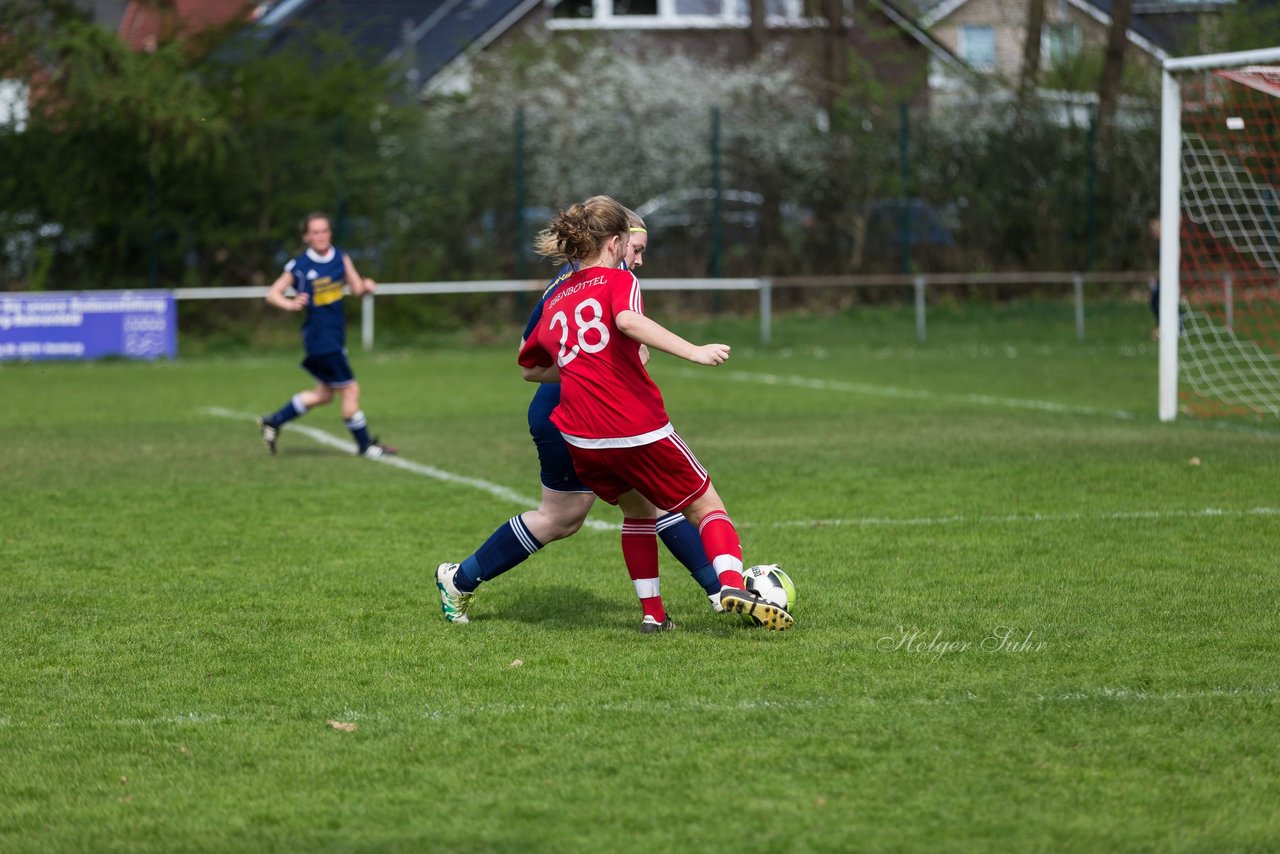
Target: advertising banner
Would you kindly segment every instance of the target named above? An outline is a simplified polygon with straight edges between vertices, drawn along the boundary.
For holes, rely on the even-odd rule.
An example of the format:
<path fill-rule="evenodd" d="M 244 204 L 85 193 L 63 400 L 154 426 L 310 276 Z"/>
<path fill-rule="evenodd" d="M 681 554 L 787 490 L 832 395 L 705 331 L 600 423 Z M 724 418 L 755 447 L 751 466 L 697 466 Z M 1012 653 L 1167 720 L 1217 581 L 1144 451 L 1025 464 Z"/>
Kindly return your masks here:
<path fill-rule="evenodd" d="M 34 294 L 0 293 L 0 360 L 94 359 L 109 356 L 120 356 L 139 359 L 175 358 L 177 354 L 176 303 L 172 292 L 160 290 L 129 291 L 46 292 Z"/>

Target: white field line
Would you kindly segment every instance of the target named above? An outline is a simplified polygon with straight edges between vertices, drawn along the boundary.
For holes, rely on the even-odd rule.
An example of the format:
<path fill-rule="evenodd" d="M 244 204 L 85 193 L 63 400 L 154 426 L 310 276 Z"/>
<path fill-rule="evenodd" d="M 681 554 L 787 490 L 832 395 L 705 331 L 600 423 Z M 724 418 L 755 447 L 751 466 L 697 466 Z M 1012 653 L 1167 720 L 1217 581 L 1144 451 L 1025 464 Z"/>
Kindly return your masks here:
<path fill-rule="evenodd" d="M 1041 400 L 1011 398 L 982 394 L 937 393 L 925 390 L 842 381 L 739 371 L 717 372 L 682 369 L 677 372 L 683 377 L 704 379 L 725 378 L 738 382 L 843 392 L 873 396 L 903 399 L 931 400 L 1078 415 L 1105 416 L 1122 420 L 1137 420 L 1137 414 L 1123 410 L 1113 410 L 1084 406 L 1076 406 Z"/>
<path fill-rule="evenodd" d="M 1091 521 L 1154 520 L 1181 518 L 1202 518 L 1280 515 L 1280 508 L 1259 507 L 1244 509 L 1203 508 L 1199 510 L 1139 511 L 1092 514 L 1013 514 L 997 516 L 948 516 L 907 518 L 875 517 L 777 521 L 764 523 L 737 522 L 739 528 L 792 528 L 971 525 Z M 495 483 L 454 473 L 399 457 L 380 457 L 374 461 L 444 482 L 471 487 L 527 508 L 536 506 L 538 501 Z M 356 449 L 353 443 L 308 426 L 292 423 L 287 428 L 336 449 L 353 454 Z M 219 407 L 208 407 L 203 410 L 213 416 L 253 421 L 256 416 Z M 588 519 L 584 526 L 601 531 L 619 531 L 620 524 Z"/>
<path fill-rule="evenodd" d="M 797 699 L 773 698 L 747 699 L 725 703 L 691 700 L 662 703 L 665 709 L 720 713 L 780 709 L 923 706 L 945 706 L 975 703 L 993 703 L 1008 704 L 1020 702 L 1053 703 L 1100 701 L 1125 702 L 1183 702 L 1196 700 L 1280 695 L 1280 686 L 1238 687 L 1157 692 L 1123 687 L 1112 687 L 1048 694 L 1037 693 L 1021 695 L 984 697 L 968 691 L 958 695 L 939 697 L 871 697 Z M 500 715 L 538 713 L 562 714 L 569 712 L 587 710 L 635 712 L 654 712 L 654 705 L 641 701 L 626 701 L 621 703 L 581 704 L 486 704 L 453 710 L 427 708 L 419 716 L 423 718 L 458 717 L 467 714 L 485 714 Z"/>
<path fill-rule="evenodd" d="M 795 699 L 775 698 L 744 699 L 734 702 L 712 702 L 697 700 L 665 701 L 657 705 L 642 700 L 598 703 L 501 703 L 449 708 L 426 707 L 411 717 L 418 720 L 456 720 L 467 717 L 488 717 L 554 715 L 586 711 L 634 713 L 674 713 L 705 712 L 721 714 L 758 711 L 839 708 L 897 709 L 914 706 L 932 707 L 990 703 L 1007 707 L 1016 703 L 1055 704 L 1100 702 L 1119 703 L 1171 703 L 1244 698 L 1268 698 L 1280 695 L 1280 685 L 1154 691 L 1120 686 L 1062 692 L 983 696 L 970 692 L 940 697 L 868 697 Z M 89 726 L 134 727 L 237 725 L 273 723 L 261 717 L 202 712 L 187 712 L 160 717 L 89 720 Z M 318 722 L 330 719 L 373 725 L 397 721 L 398 715 L 347 709 L 340 712 L 315 715 Z M 86 724 L 62 720 L 18 720 L 0 717 L 0 728 L 31 729 L 59 729 Z"/>
<path fill-rule="evenodd" d="M 1280 438 L 1280 432 L 1240 423 L 1215 419 L 1203 419 L 1203 423 L 1216 429 L 1225 431 L 1247 433 L 1251 435 L 1259 435 L 1274 438 Z M 1202 420 L 1197 420 L 1195 424 L 1200 424 Z"/>
<path fill-rule="evenodd" d="M 685 368 L 676 372 L 679 376 L 698 379 L 727 378 L 731 381 L 776 386 L 784 386 L 903 399 L 932 400 L 1075 415 L 1101 416 L 1128 421 L 1138 421 L 1140 416 L 1130 411 L 1068 405 L 1049 401 L 1012 398 L 981 394 L 936 393 L 927 390 L 761 373 L 752 373 L 741 371 L 715 372 Z M 1263 436 L 1275 439 L 1280 437 L 1280 431 L 1217 419 L 1198 419 L 1194 423 L 1217 429 Z"/>
<path fill-rule="evenodd" d="M 420 464 L 399 456 L 382 456 L 371 461 L 390 466 L 443 482 L 471 487 L 528 509 L 538 506 L 538 499 L 523 495 L 506 487 L 482 479 L 464 476 L 428 465 Z M 290 423 L 287 428 L 289 432 L 300 433 L 322 444 L 354 455 L 357 451 L 354 443 L 302 424 Z M 202 411 L 214 416 L 243 420 L 256 421 L 257 416 L 220 407 L 207 407 Z M 599 530 L 618 530 L 621 526 L 590 519 L 584 525 Z"/>
<path fill-rule="evenodd" d="M 1245 509 L 1204 508 L 1200 510 L 1132 511 L 1092 514 L 1069 513 L 1061 514 L 1013 514 L 998 516 L 951 516 L 908 518 L 872 517 L 848 519 L 803 520 L 773 522 L 759 527 L 807 527 L 844 526 L 848 527 L 897 526 L 929 526 L 975 524 L 1005 524 L 1051 522 L 1153 520 L 1184 518 L 1205 518 L 1280 515 L 1280 508 L 1257 507 Z M 743 523 L 737 527 L 752 527 L 751 523 Z"/>

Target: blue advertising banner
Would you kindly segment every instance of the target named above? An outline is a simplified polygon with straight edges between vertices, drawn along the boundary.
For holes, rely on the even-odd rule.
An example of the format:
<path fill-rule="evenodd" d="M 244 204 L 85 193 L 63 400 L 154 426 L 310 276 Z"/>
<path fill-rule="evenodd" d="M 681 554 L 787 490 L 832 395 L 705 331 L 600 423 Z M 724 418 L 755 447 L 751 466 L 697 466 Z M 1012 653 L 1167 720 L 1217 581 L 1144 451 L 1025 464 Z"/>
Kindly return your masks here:
<path fill-rule="evenodd" d="M 36 294 L 0 294 L 0 360 L 93 359 L 108 356 L 121 356 L 140 359 L 173 358 L 177 356 L 176 303 L 172 292 L 160 290 L 134 291 L 49 292 Z"/>

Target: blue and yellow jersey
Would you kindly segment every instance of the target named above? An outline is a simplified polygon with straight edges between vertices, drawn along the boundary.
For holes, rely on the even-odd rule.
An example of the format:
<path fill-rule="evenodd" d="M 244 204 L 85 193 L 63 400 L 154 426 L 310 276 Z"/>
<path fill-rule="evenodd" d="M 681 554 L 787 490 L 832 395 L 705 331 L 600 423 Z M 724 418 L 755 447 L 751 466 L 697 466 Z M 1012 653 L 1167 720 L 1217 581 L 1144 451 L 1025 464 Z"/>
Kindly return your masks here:
<path fill-rule="evenodd" d="M 344 252 L 332 246 L 326 255 L 320 255 L 309 249 L 286 265 L 284 270 L 293 274 L 295 291 L 308 294 L 309 299 L 302 333 L 306 355 L 320 355 L 342 351 L 345 347 L 345 316 L 343 302 L 345 283 Z"/>
<path fill-rule="evenodd" d="M 527 340 L 533 333 L 540 321 L 546 301 L 567 278 L 578 270 L 578 266 L 571 262 L 565 264 L 545 289 L 539 301 L 535 306 L 522 336 L 522 340 Z"/>
<path fill-rule="evenodd" d="M 550 425 L 550 417 L 560 400 L 560 383 L 541 383 L 536 390 L 528 410 L 528 420 L 531 430 L 541 425 Z M 527 340 L 534 333 L 540 321 L 546 301 L 554 294 L 558 287 L 578 269 L 574 263 L 566 263 L 547 287 L 533 311 L 522 338 Z"/>

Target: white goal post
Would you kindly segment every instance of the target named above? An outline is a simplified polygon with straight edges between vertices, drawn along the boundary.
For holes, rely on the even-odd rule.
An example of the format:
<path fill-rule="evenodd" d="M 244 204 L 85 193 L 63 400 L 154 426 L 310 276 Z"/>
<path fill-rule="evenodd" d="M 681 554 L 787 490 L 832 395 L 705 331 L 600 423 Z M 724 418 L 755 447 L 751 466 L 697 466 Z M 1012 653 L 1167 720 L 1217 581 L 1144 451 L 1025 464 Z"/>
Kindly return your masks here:
<path fill-rule="evenodd" d="M 1170 59 L 1163 62 L 1162 93 L 1159 294 L 1159 420 L 1172 422 L 1179 412 L 1247 415 L 1255 417 L 1280 417 L 1280 49 L 1276 48 Z M 1180 378 L 1187 389 L 1180 407 Z"/>

